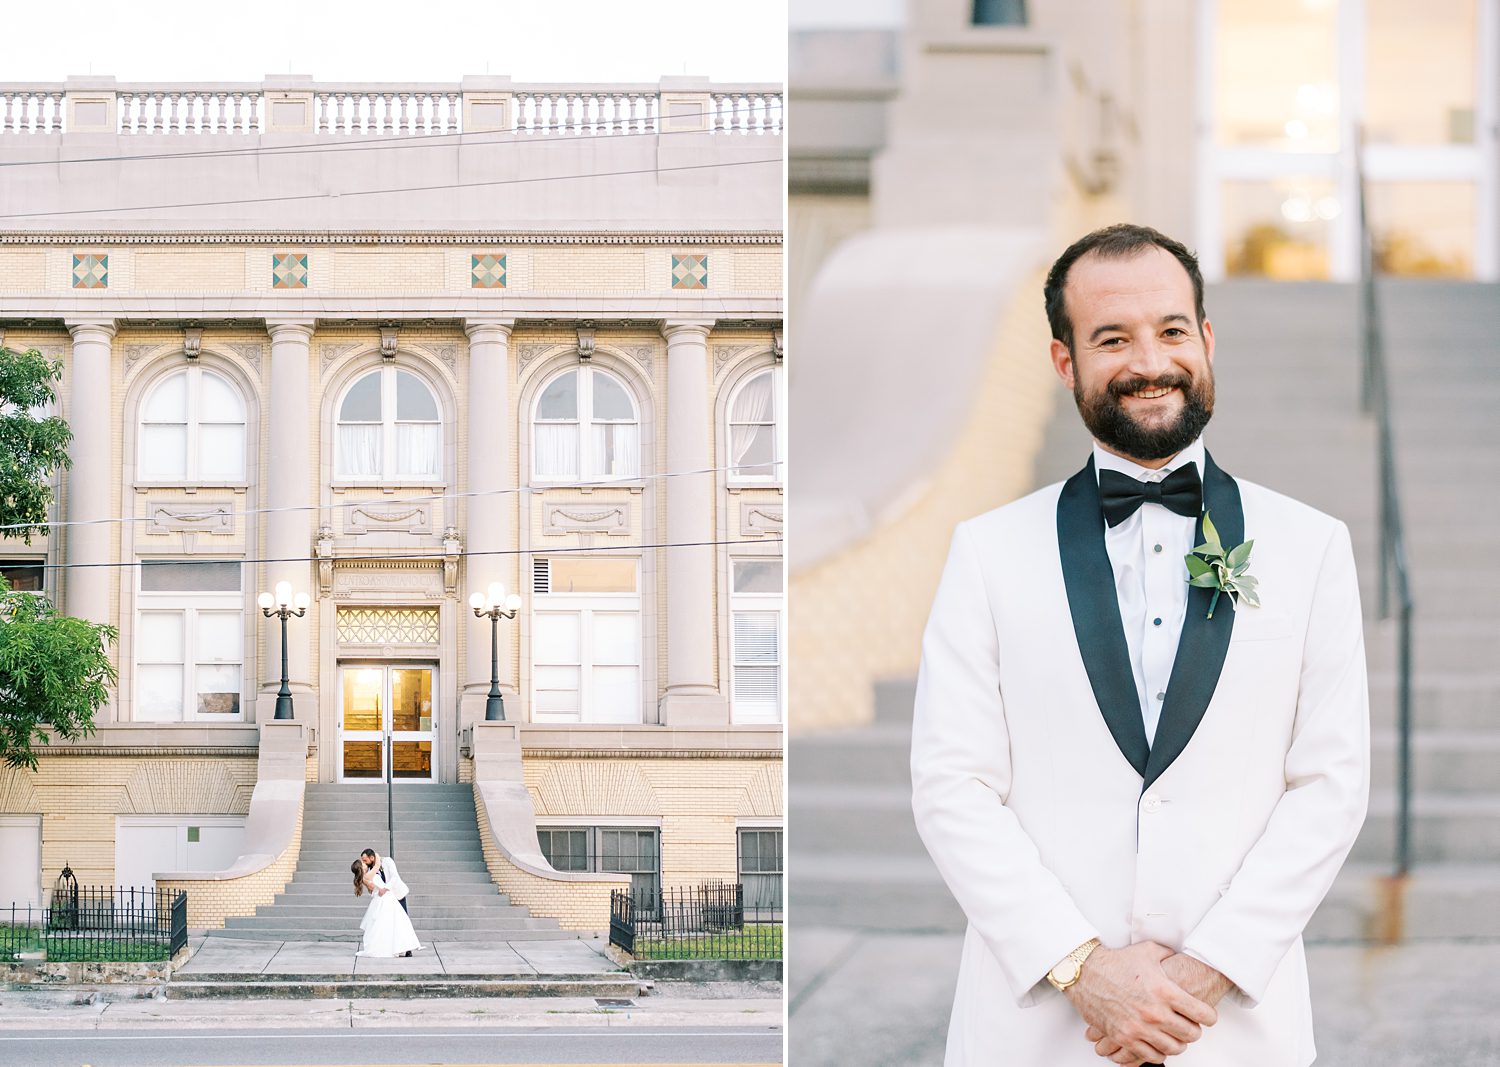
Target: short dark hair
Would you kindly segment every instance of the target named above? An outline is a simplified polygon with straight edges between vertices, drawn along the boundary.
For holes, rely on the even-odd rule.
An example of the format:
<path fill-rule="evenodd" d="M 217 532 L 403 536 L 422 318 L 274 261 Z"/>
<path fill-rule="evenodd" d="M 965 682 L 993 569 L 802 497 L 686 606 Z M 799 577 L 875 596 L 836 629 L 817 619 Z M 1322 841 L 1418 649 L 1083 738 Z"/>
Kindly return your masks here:
<path fill-rule="evenodd" d="M 1193 286 L 1196 317 L 1200 328 L 1205 318 L 1203 281 L 1197 258 L 1186 246 L 1152 228 L 1128 223 L 1118 223 L 1092 232 L 1076 241 L 1061 254 L 1049 270 L 1044 287 L 1045 306 L 1052 337 L 1073 350 L 1073 326 L 1066 309 L 1064 291 L 1071 267 L 1083 256 L 1093 253 L 1103 258 L 1129 258 L 1151 247 L 1158 247 L 1172 254 L 1184 268 Z"/>
<path fill-rule="evenodd" d="M 361 852 L 361 856 L 367 856 L 375 858 L 378 858 L 378 853 L 374 850 L 370 848 L 366 848 Z"/>

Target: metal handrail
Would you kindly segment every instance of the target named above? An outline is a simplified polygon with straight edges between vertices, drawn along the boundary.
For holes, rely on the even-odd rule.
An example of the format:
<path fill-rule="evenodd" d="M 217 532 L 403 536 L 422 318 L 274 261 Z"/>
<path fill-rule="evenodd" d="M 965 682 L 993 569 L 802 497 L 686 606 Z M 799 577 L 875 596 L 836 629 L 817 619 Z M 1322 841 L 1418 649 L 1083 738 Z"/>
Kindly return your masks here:
<path fill-rule="evenodd" d="M 1412 622 L 1414 607 L 1395 463 L 1388 369 L 1380 325 L 1380 311 L 1375 280 L 1376 265 L 1373 241 L 1368 222 L 1366 178 L 1363 167 L 1363 134 L 1356 129 L 1354 149 L 1361 250 L 1361 328 L 1363 351 L 1362 407 L 1375 418 L 1377 431 L 1379 498 L 1379 615 L 1383 620 L 1391 617 L 1392 581 L 1396 600 L 1398 653 L 1397 674 L 1397 720 L 1398 738 L 1396 850 L 1396 874 L 1404 877 L 1410 869 L 1411 843 Z"/>

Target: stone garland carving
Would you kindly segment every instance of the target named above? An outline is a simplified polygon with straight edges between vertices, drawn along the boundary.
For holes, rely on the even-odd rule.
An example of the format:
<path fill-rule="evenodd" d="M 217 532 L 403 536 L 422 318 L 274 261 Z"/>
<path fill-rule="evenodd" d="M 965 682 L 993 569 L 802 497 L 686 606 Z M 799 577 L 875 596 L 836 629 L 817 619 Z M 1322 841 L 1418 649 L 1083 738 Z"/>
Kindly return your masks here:
<path fill-rule="evenodd" d="M 233 534 L 232 511 L 228 505 L 207 507 L 200 505 L 171 505 L 159 504 L 152 508 L 147 532 L 155 534 L 189 531 L 217 534 Z"/>
<path fill-rule="evenodd" d="M 768 534 L 780 534 L 783 529 L 783 506 L 748 502 L 741 505 L 741 534 L 745 536 L 762 536 Z"/>
<path fill-rule="evenodd" d="M 545 507 L 544 532 L 549 535 L 559 535 L 571 533 L 592 533 L 623 534 L 629 532 L 631 511 L 628 502 L 602 507 L 580 504 L 566 504 L 548 503 Z"/>
<path fill-rule="evenodd" d="M 431 509 L 429 505 L 390 505 L 368 504 L 354 507 L 349 514 L 349 533 L 362 534 L 375 530 L 412 533 L 426 533 L 430 531 L 430 515 Z"/>

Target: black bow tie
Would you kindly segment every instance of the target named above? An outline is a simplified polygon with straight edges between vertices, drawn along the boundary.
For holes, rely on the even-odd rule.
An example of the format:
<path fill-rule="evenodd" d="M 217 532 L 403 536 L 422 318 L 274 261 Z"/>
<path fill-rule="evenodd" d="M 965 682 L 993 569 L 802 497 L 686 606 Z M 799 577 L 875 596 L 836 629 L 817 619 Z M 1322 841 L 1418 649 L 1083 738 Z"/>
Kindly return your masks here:
<path fill-rule="evenodd" d="M 1182 516 L 1196 518 L 1202 510 L 1202 485 L 1196 463 L 1188 463 L 1158 482 L 1142 482 L 1117 471 L 1102 468 L 1099 473 L 1099 490 L 1104 515 L 1110 528 L 1119 525 L 1137 511 L 1143 503 L 1157 503 Z"/>

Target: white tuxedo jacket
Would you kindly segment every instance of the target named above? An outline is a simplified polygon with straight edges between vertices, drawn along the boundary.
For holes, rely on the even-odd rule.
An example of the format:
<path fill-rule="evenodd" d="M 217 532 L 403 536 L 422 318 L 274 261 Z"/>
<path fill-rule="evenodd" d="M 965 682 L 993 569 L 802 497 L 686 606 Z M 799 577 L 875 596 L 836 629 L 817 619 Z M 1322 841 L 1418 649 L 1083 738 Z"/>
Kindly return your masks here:
<path fill-rule="evenodd" d="M 405 899 L 409 893 L 409 887 L 402 879 L 394 859 L 388 856 L 377 856 L 376 872 L 384 872 L 385 886 L 399 900 Z"/>
<path fill-rule="evenodd" d="M 1187 1067 L 1304 1067 L 1315 1058 L 1302 932 L 1355 840 L 1366 810 L 1369 771 L 1368 704 L 1361 612 L 1348 530 L 1340 522 L 1255 484 L 1235 482 L 1207 459 L 1204 502 L 1226 548 L 1254 538 L 1249 572 L 1258 577 L 1262 607 L 1230 606 L 1222 595 L 1212 620 L 1206 618 L 1210 590 L 1193 589 L 1154 745 L 1148 747 L 1119 612 L 1092 462 L 1073 478 L 958 526 L 925 634 L 912 737 L 913 806 L 920 834 L 969 921 L 947 1046 L 948 1067 L 1099 1067 L 1080 1016 L 1044 979 L 1050 968 L 1091 936 L 1116 949 L 1148 939 L 1194 955 L 1221 971 L 1239 987 L 1218 1005 L 1219 1022 L 1171 1063 Z"/>

